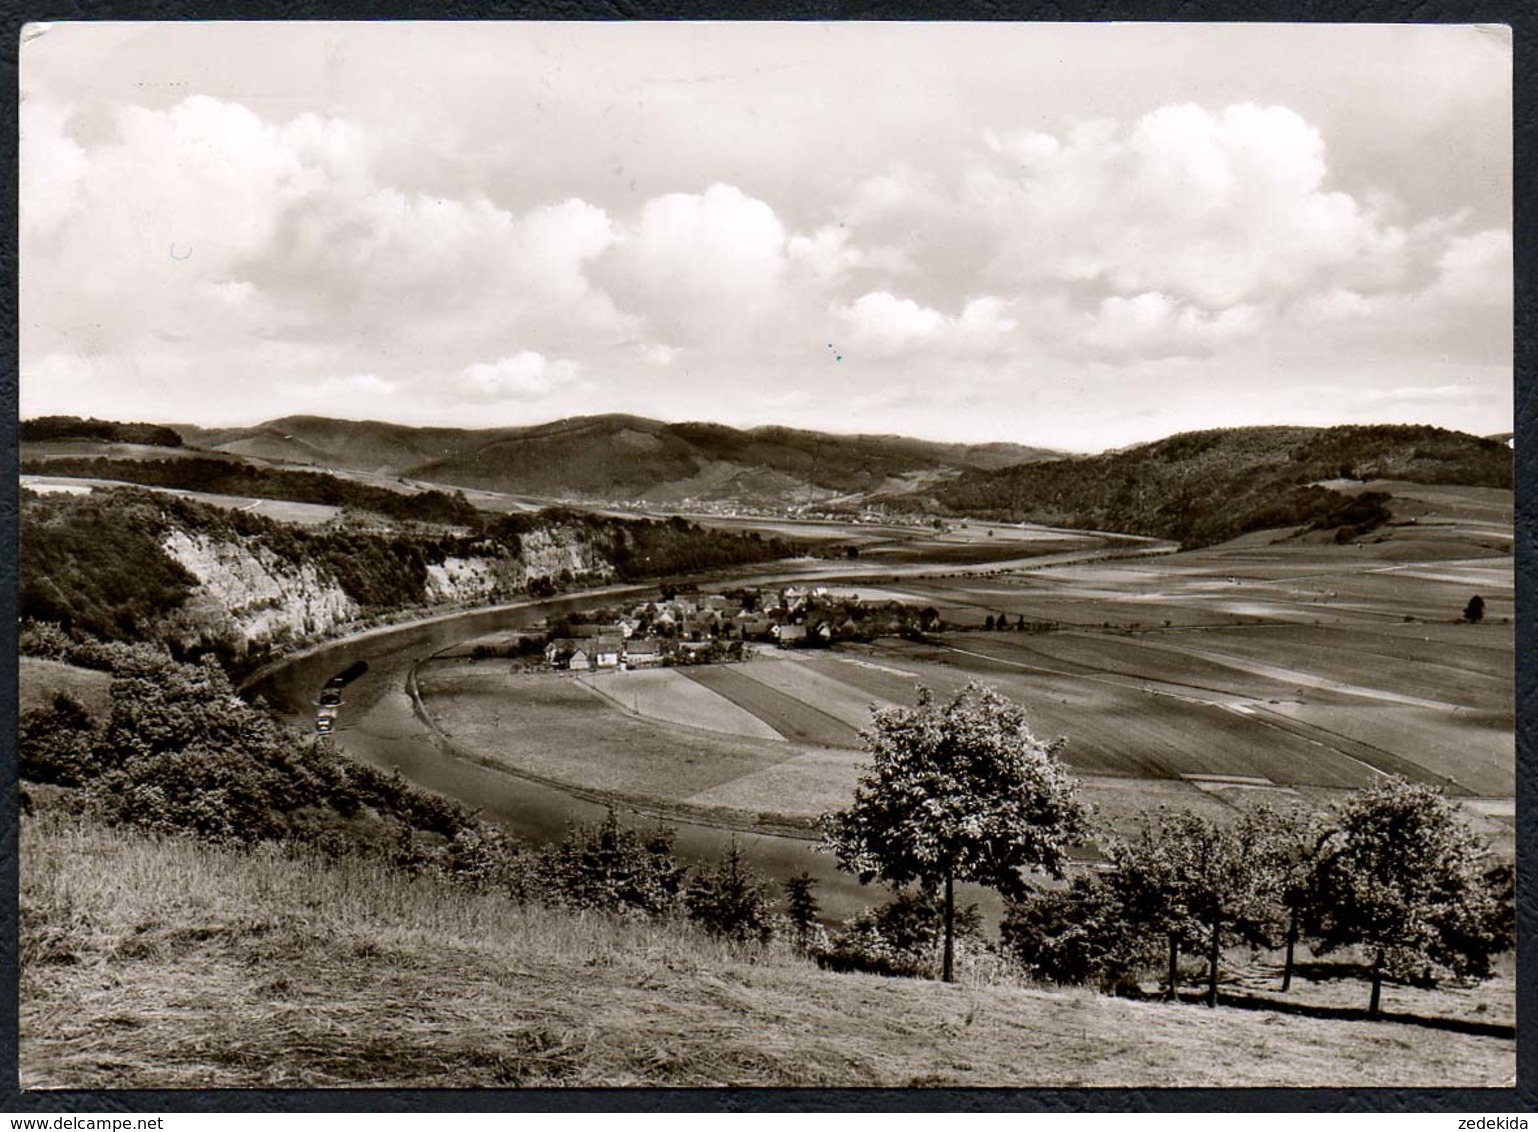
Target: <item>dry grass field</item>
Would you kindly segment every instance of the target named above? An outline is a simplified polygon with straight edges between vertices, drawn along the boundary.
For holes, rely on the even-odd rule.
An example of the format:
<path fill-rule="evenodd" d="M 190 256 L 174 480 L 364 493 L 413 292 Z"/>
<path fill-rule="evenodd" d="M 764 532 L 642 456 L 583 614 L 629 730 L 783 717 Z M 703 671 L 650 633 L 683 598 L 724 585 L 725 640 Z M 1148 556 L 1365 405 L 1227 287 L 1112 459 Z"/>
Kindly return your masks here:
<path fill-rule="evenodd" d="M 20 657 L 18 671 L 19 713 L 46 706 L 55 694 L 61 692 L 74 696 L 95 719 L 105 720 L 110 712 L 110 689 L 112 678 L 109 674 L 57 661 L 33 657 Z"/>
<path fill-rule="evenodd" d="M 135 487 L 140 490 L 163 492 L 228 510 L 236 510 L 259 514 L 274 520 L 306 526 L 316 526 L 332 521 L 342 510 L 335 506 L 192 491 L 97 479 L 25 475 L 20 477 L 22 486 L 41 492 L 58 491 L 87 491 L 93 488 Z"/>
<path fill-rule="evenodd" d="M 715 693 L 704 683 L 691 679 L 688 670 L 660 668 L 585 674 L 576 678 L 585 686 L 600 694 L 620 708 L 660 722 L 775 742 L 784 738 L 775 728 L 748 710 Z"/>
<path fill-rule="evenodd" d="M 1286 1003 L 1256 1002 L 1265 989 L 1240 981 L 1225 991 L 1250 1008 L 1212 1010 L 1013 984 L 964 965 L 958 985 L 829 973 L 779 947 L 749 954 L 674 924 L 552 912 L 363 864 L 272 852 L 242 852 L 63 822 L 45 815 L 22 826 L 20 1084 L 27 1089 L 652 1086 L 1000 1087 L 1502 1086 L 1515 1073 L 1507 978 L 1468 992 L 1386 989 L 1384 1023 L 1341 1019 L 1335 1003 L 1359 1005 L 1366 986 L 1330 968 L 1303 980 Z"/>

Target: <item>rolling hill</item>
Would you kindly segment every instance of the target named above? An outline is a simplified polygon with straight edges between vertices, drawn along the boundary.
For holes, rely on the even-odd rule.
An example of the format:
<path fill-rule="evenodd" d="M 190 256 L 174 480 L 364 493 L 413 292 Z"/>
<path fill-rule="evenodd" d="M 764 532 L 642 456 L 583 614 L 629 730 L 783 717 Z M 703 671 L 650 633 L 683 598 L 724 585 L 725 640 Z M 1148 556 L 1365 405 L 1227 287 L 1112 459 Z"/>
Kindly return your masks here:
<path fill-rule="evenodd" d="M 1512 451 L 1502 442 L 1428 426 L 1341 426 L 1332 428 L 1252 427 L 1184 433 L 1153 443 L 1101 455 L 1045 461 L 997 470 L 970 470 L 905 499 L 908 506 L 1009 521 L 1032 521 L 1176 539 L 1188 547 L 1210 545 L 1256 529 L 1296 526 L 1369 528 L 1387 517 L 1383 511 L 1330 487 L 1333 481 L 1389 480 L 1506 488 L 1513 486 Z"/>
<path fill-rule="evenodd" d="M 900 490 L 970 469 L 1000 469 L 1059 454 L 1010 444 L 946 444 L 893 436 L 843 436 L 771 426 L 745 430 L 704 423 L 665 423 L 624 414 L 570 418 L 538 426 L 481 430 L 410 427 L 372 421 L 350 421 L 304 416 L 286 417 L 249 428 L 215 429 L 177 426 L 188 443 L 247 457 L 363 471 L 503 492 L 562 498 L 629 498 L 673 503 L 687 498 L 761 503 L 810 502 L 855 494 Z"/>

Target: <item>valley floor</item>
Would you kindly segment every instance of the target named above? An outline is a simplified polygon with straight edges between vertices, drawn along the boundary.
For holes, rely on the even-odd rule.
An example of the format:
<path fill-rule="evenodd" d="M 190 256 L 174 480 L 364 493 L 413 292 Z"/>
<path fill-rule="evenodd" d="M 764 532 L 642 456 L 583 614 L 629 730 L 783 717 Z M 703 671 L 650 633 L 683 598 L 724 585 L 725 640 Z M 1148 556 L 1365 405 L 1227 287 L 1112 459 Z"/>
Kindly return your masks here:
<path fill-rule="evenodd" d="M 1511 1083 L 1516 1066 L 1512 1039 L 1406 1020 L 1369 1023 L 1263 1009 L 1218 1009 L 1111 999 L 1091 993 L 990 985 L 976 970 L 960 985 L 827 973 L 784 950 L 747 954 L 673 925 L 554 913 L 364 865 L 270 852 L 240 853 L 180 840 L 156 840 L 49 814 L 26 819 L 22 832 L 20 1077 L 23 1088 L 650 1086 L 1498 1086 Z M 1437 992 L 1438 1013 L 1509 1021 L 1510 984 L 1499 980 L 1472 992 Z M 1384 1009 L 1429 1014 L 1430 999 L 1390 987 Z"/>

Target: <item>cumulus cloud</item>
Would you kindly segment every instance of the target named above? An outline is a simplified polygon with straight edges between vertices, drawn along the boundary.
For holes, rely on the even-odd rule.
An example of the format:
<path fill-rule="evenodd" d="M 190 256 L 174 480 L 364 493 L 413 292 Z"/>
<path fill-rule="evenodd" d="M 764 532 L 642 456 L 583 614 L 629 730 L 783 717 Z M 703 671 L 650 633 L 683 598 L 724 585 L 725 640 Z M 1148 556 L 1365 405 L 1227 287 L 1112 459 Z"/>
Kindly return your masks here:
<path fill-rule="evenodd" d="M 642 209 L 632 245 L 640 270 L 647 278 L 683 296 L 712 294 L 720 289 L 745 297 L 761 293 L 774 284 L 784 266 L 785 230 L 771 206 L 730 185 L 714 184 L 702 193 L 671 193 L 648 201 Z"/>
<path fill-rule="evenodd" d="M 1100 281 L 1118 294 L 1160 292 L 1212 307 L 1227 307 L 1255 297 L 1308 288 L 1324 278 L 1387 282 L 1402 275 L 1405 234 L 1354 196 L 1328 188 L 1326 150 L 1319 131 L 1288 107 L 1239 104 L 1214 112 L 1193 104 L 1160 107 L 1127 124 L 1104 120 L 1077 124 L 1060 145 L 1036 139 L 995 140 L 993 147 L 1008 163 L 974 168 L 966 179 L 961 200 L 1001 234 L 1001 250 L 987 267 L 994 277 L 1022 284 L 1041 279 Z"/>
<path fill-rule="evenodd" d="M 153 53 L 138 57 L 132 83 L 43 59 L 73 37 L 107 32 L 51 32 L 23 79 L 20 237 L 23 407 L 134 415 L 146 399 L 183 419 L 255 420 L 293 404 L 380 403 L 397 419 L 472 424 L 617 409 L 675 417 L 975 434 L 1032 429 L 1051 443 L 1069 416 L 1083 420 L 1081 446 L 1129 439 L 1102 424 L 1140 412 L 1147 430 L 1229 412 L 1235 421 L 1289 412 L 1297 389 L 1327 382 L 1398 392 L 1450 388 L 1475 372 L 1486 402 L 1510 365 L 1511 252 L 1500 123 L 1427 94 L 1443 126 L 1424 130 L 1425 103 L 1329 108 L 1320 76 L 1238 69 L 1153 83 L 1149 67 L 1086 66 L 1034 37 L 991 55 L 999 31 L 963 50 L 884 55 L 882 99 L 851 97 L 867 79 L 809 60 L 803 40 L 754 34 L 746 55 L 723 33 L 708 84 L 666 82 L 674 52 L 646 52 L 646 63 L 578 51 L 579 31 L 511 29 L 496 51 L 470 51 L 452 30 L 433 31 L 440 55 L 392 40 L 333 76 L 318 53 L 296 87 L 263 87 L 247 46 L 229 77 L 182 101 L 136 84 Z M 1451 145 L 1458 174 L 1416 158 Z M 1501 94 L 1488 69 L 1464 76 L 1486 95 Z M 1332 79 L 1369 87 L 1354 58 Z M 445 58 L 476 82 L 439 84 Z M 1391 406 L 1360 402 L 1363 418 Z"/>
<path fill-rule="evenodd" d="M 642 356 L 648 364 L 658 367 L 666 367 L 671 365 L 678 356 L 682 353 L 681 349 L 662 343 L 651 343 L 642 348 Z"/>
<path fill-rule="evenodd" d="M 1160 292 L 1147 292 L 1130 297 L 1110 296 L 1102 300 L 1088 322 L 1083 338 L 1088 344 L 1106 350 L 1150 357 L 1209 351 L 1225 341 L 1252 333 L 1258 327 L 1259 315 L 1255 306 L 1239 305 L 1213 313 L 1178 301 Z"/>
<path fill-rule="evenodd" d="M 1494 229 L 1470 233 L 1437 233 L 1429 280 L 1414 288 L 1368 292 L 1337 286 L 1300 298 L 1283 312 L 1285 324 L 1310 337 L 1315 344 L 1397 358 L 1420 355 L 1480 362 L 1509 362 L 1512 353 L 1513 307 L 1512 243 L 1510 230 Z"/>
<path fill-rule="evenodd" d="M 67 113 L 63 108 L 32 102 L 21 105 L 19 116 L 19 139 L 21 159 L 19 173 L 20 225 L 25 236 L 46 237 L 56 229 L 61 221 L 79 206 L 79 183 L 90 165 L 86 153 L 66 132 Z"/>
<path fill-rule="evenodd" d="M 834 311 L 851 333 L 855 344 L 881 352 L 892 352 L 921 344 L 960 347 L 987 344 L 1016 328 L 1016 320 L 1004 316 L 1008 304 L 1000 298 L 988 296 L 968 300 L 959 316 L 948 316 L 934 309 L 885 291 L 867 292 L 849 305 L 835 306 Z"/>
<path fill-rule="evenodd" d="M 454 378 L 454 391 L 468 400 L 483 402 L 541 399 L 576 383 L 579 377 L 579 367 L 574 361 L 563 359 L 551 361 L 535 351 L 523 351 L 490 363 L 474 363 L 459 371 Z"/>
<path fill-rule="evenodd" d="M 1048 159 L 1058 152 L 1060 144 L 1053 134 L 1033 131 L 1011 131 L 997 132 L 991 129 L 985 129 L 982 137 L 988 150 L 1023 165 L 1033 165 Z"/>

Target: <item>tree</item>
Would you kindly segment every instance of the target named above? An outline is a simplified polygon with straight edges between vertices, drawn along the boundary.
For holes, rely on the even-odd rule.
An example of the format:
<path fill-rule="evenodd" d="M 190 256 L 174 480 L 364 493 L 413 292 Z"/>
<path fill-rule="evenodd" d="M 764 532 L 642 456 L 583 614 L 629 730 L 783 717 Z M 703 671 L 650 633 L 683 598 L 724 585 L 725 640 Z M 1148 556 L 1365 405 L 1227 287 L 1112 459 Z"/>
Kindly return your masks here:
<path fill-rule="evenodd" d="M 1151 819 L 1134 841 L 1110 841 L 1105 848 L 1113 868 L 1106 879 L 1120 914 L 1120 929 L 1129 935 L 1142 934 L 1163 940 L 1167 956 L 1166 997 L 1173 1001 L 1178 995 L 1180 954 L 1183 947 L 1199 940 L 1199 925 L 1189 906 L 1190 892 L 1182 859 L 1184 847 L 1166 835 L 1174 818 L 1166 816 L 1156 825 Z"/>
<path fill-rule="evenodd" d="M 1087 832 L 1075 781 L 1068 776 L 1058 755 L 1064 741 L 1044 743 L 1029 732 L 1023 708 L 991 689 L 972 682 L 942 707 L 922 688 L 917 707 L 880 709 L 862 738 L 874 760 L 860 780 L 851 808 L 822 816 L 823 845 L 836 856 L 840 868 L 857 875 L 863 884 L 878 879 L 898 888 L 914 882 L 927 894 L 943 885 L 944 953 L 942 978 L 954 980 L 955 881 L 991 886 L 1010 898 L 1027 892 L 1024 870 L 1036 869 L 1060 878 L 1069 847 Z"/>
<path fill-rule="evenodd" d="M 1296 947 L 1304 931 L 1317 919 L 1319 863 L 1336 831 L 1317 816 L 1299 812 L 1292 814 L 1275 833 L 1274 858 L 1281 875 L 1281 900 L 1286 912 L 1286 925 L 1282 933 L 1285 953 L 1281 992 L 1289 992 L 1294 971 Z"/>
<path fill-rule="evenodd" d="M 1414 977 L 1436 968 L 1461 977 L 1488 978 L 1491 957 L 1512 945 L 1510 914 L 1503 905 L 1508 896 L 1500 870 L 1491 868 L 1488 850 L 1438 790 L 1395 777 L 1353 795 L 1335 809 L 1335 833 L 1319 866 L 1320 951 L 1349 946 L 1361 947 L 1371 955 L 1369 1016 L 1379 1016 L 1384 977 Z"/>
<path fill-rule="evenodd" d="M 984 628 L 985 631 L 993 631 L 995 628 L 995 620 L 994 615 L 990 614 L 985 617 Z"/>
<path fill-rule="evenodd" d="M 645 834 L 621 827 L 612 808 L 597 825 L 570 828 L 561 843 L 547 847 L 535 868 L 546 902 L 578 909 L 594 908 L 615 911 L 632 911 L 655 916 L 674 908 L 686 871 L 672 854 L 673 831 L 661 826 Z"/>
<path fill-rule="evenodd" d="M 815 881 L 808 872 L 804 872 L 785 881 L 787 913 L 798 946 L 804 950 L 809 944 L 817 927 L 817 921 L 820 905 L 813 891 Z"/>
<path fill-rule="evenodd" d="M 1124 925 L 1147 924 L 1164 935 L 1169 953 L 1167 997 L 1176 997 L 1179 953 L 1183 946 L 1205 945 L 1207 961 L 1206 1005 L 1216 1007 L 1222 951 L 1232 943 L 1267 944 L 1282 934 L 1286 920 L 1290 854 L 1296 836 L 1292 819 L 1263 806 L 1244 812 L 1233 823 L 1221 826 L 1190 812 L 1162 814 L 1148 822 L 1138 840 L 1113 847 L 1115 871 L 1109 883 L 1121 896 Z"/>
<path fill-rule="evenodd" d="M 1479 623 L 1483 618 L 1485 610 L 1485 602 L 1481 596 L 1475 595 L 1469 600 L 1463 612 L 1463 619 L 1471 623 Z"/>
<path fill-rule="evenodd" d="M 691 878 L 684 893 L 684 903 L 687 914 L 711 934 L 745 942 L 756 939 L 763 944 L 769 941 L 772 931 L 769 915 L 770 904 L 766 883 L 746 864 L 734 835 L 727 853 L 716 867 L 701 869 Z"/>

